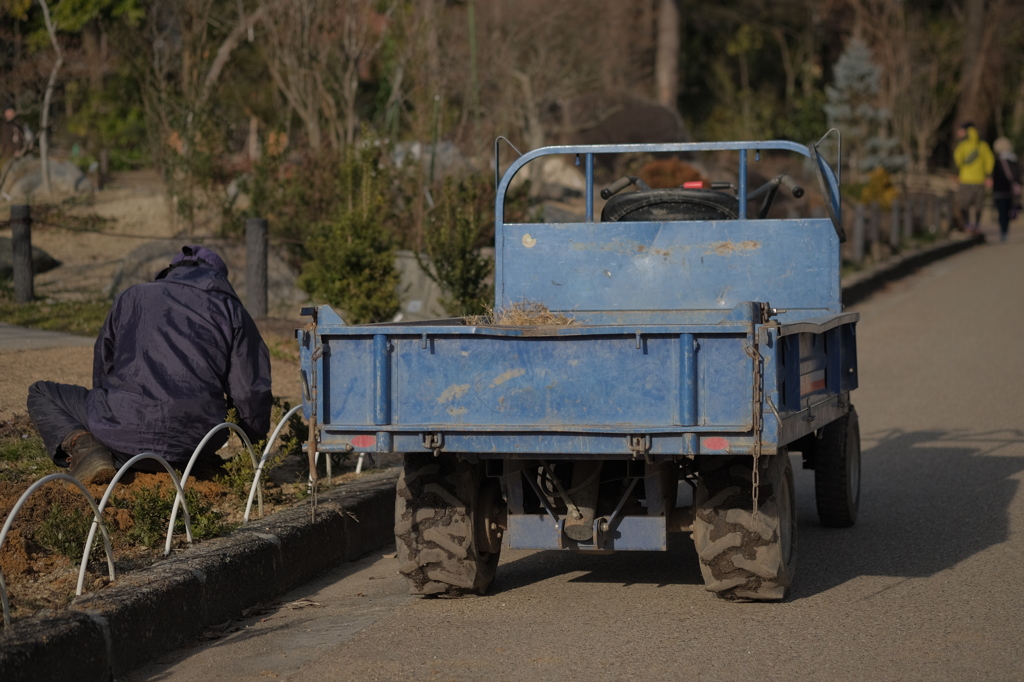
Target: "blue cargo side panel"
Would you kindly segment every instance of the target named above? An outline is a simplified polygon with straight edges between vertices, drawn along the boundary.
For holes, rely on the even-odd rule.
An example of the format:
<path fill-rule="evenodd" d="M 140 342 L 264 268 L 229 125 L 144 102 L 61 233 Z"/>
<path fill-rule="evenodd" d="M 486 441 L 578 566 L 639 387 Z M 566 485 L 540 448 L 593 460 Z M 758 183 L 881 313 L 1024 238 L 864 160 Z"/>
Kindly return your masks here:
<path fill-rule="evenodd" d="M 678 366 L 678 350 L 672 338 L 648 338 L 638 350 L 634 338 L 619 336 L 504 338 L 463 335 L 433 338 L 429 349 L 422 349 L 419 339 L 396 339 L 394 352 L 393 417 L 396 424 L 419 424 L 525 426 L 597 425 L 630 428 L 643 424 L 670 424 L 675 422 L 673 393 L 677 390 L 674 373 L 665 369 Z"/>
<path fill-rule="evenodd" d="M 587 431 L 663 432 L 674 427 L 750 427 L 752 404 L 752 360 L 745 354 L 746 336 L 738 334 L 674 335 L 601 334 L 545 335 L 517 337 L 462 333 L 431 336 L 391 335 L 364 336 L 324 334 L 324 369 L 320 391 L 325 427 L 365 431 L 438 430 L 447 432 L 486 427 L 500 430 Z"/>
<path fill-rule="evenodd" d="M 374 424 L 374 337 L 339 337 L 323 336 L 324 354 L 322 360 L 324 370 L 320 376 L 319 390 L 324 424 Z"/>
<path fill-rule="evenodd" d="M 701 410 L 699 425 L 704 426 L 727 424 L 741 425 L 747 428 L 752 428 L 753 394 L 753 360 L 746 355 L 743 338 L 735 338 L 732 343 L 723 343 L 721 338 L 705 338 L 698 341 L 698 353 L 700 377 L 699 389 Z"/>

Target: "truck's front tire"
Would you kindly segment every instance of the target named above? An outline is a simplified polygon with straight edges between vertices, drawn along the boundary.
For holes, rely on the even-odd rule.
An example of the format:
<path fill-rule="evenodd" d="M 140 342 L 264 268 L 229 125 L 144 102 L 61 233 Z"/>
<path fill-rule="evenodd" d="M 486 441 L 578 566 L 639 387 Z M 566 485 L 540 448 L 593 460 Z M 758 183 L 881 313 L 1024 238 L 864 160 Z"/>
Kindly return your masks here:
<path fill-rule="evenodd" d="M 395 520 L 395 531 L 399 570 L 408 579 L 411 593 L 419 595 L 460 596 L 467 594 L 484 594 L 493 580 L 500 553 L 500 543 L 496 543 L 499 551 L 487 552 L 480 545 L 481 529 L 476 528 L 479 502 L 484 484 L 483 464 L 472 465 L 449 455 L 434 456 L 429 453 L 407 453 L 397 486 Z"/>
<path fill-rule="evenodd" d="M 792 468 L 787 453 L 762 457 L 760 463 L 759 507 L 756 515 L 752 510 L 752 459 L 748 457 L 731 457 L 699 473 L 695 497 L 694 539 L 706 588 L 721 598 L 740 601 L 770 601 L 783 599 L 793 579 L 796 556 L 796 511 Z"/>

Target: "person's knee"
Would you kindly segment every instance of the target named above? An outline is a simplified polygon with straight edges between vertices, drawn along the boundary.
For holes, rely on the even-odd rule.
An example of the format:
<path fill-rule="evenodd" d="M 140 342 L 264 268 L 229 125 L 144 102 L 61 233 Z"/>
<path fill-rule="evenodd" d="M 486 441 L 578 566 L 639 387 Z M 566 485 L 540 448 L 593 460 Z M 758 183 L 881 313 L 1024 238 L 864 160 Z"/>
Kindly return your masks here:
<path fill-rule="evenodd" d="M 41 397 L 47 394 L 46 386 L 52 382 L 42 381 L 36 381 L 28 387 L 28 395 L 30 402 L 35 397 Z"/>
<path fill-rule="evenodd" d="M 37 411 L 43 406 L 50 405 L 54 403 L 51 393 L 48 389 L 49 382 L 43 381 L 37 381 L 29 386 L 27 395 L 26 406 L 30 416 Z"/>

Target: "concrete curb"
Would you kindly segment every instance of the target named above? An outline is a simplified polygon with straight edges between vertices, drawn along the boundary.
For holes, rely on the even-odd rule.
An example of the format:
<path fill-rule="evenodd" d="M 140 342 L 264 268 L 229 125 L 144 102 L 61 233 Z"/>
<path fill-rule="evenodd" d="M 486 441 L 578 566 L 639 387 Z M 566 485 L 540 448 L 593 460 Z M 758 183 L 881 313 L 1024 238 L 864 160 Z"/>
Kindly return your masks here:
<path fill-rule="evenodd" d="M 208 627 L 239 616 L 244 609 L 272 599 L 304 583 L 333 566 L 393 543 L 396 470 L 368 475 L 357 483 L 332 488 L 320 496 L 316 522 L 311 522 L 308 506 L 296 507 L 253 522 L 229 536 L 206 541 L 147 570 L 126 575 L 107 588 L 75 599 L 65 611 L 41 613 L 16 621 L 10 632 L 0 634 L 0 679 L 9 682 L 76 679 L 104 681 L 138 667 L 157 656 L 195 640 Z M 984 242 L 981 234 L 948 240 L 914 251 L 847 278 L 842 287 L 845 306 L 857 303 L 886 285 L 926 265 Z"/>
<path fill-rule="evenodd" d="M 888 260 L 867 271 L 856 273 L 844 279 L 842 286 L 842 298 L 844 306 L 850 306 L 860 302 L 881 289 L 888 283 L 900 279 L 933 262 L 950 256 L 986 242 L 983 234 L 975 234 L 947 238 L 941 242 L 916 249 Z"/>
<path fill-rule="evenodd" d="M 211 539 L 142 571 L 129 574 L 99 592 L 76 598 L 67 610 L 43 612 L 14 622 L 10 632 L 0 635 L 0 678 L 6 682 L 50 680 L 107 680 L 127 672 L 162 654 L 195 640 L 207 627 L 239 616 L 244 609 L 272 599 L 304 583 L 333 566 L 354 559 L 393 542 L 393 519 L 397 470 L 371 474 L 359 482 L 333 488 L 319 495 L 316 521 L 311 523 L 309 507 L 299 506 L 253 522 L 226 537 Z"/>

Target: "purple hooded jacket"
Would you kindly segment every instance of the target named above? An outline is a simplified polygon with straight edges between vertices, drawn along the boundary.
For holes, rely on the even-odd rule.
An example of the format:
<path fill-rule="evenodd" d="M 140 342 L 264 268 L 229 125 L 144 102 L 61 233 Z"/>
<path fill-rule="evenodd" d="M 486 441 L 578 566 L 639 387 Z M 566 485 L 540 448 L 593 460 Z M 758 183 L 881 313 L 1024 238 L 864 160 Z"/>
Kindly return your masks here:
<path fill-rule="evenodd" d="M 223 422 L 229 407 L 237 408 L 239 424 L 253 442 L 267 436 L 272 402 L 269 354 L 257 328 L 228 281 L 227 268 L 219 256 L 205 247 L 185 246 L 155 281 L 132 286 L 116 297 L 94 348 L 93 388 L 87 398 L 88 425 L 93 434 L 111 449 L 130 455 L 151 451 L 172 463 L 183 467 L 209 429 Z M 226 441 L 227 431 L 221 431 L 211 442 L 206 451 L 213 451 Z"/>

